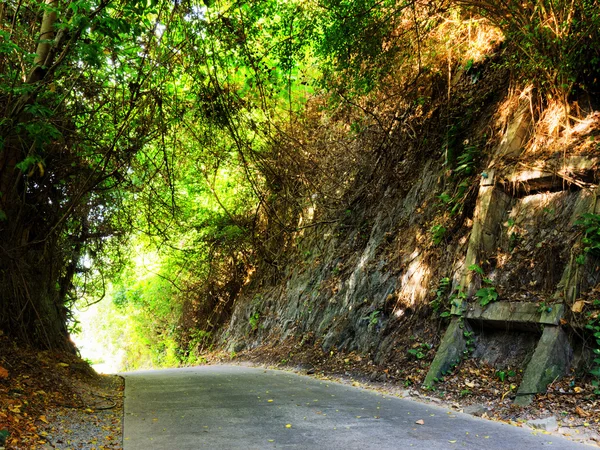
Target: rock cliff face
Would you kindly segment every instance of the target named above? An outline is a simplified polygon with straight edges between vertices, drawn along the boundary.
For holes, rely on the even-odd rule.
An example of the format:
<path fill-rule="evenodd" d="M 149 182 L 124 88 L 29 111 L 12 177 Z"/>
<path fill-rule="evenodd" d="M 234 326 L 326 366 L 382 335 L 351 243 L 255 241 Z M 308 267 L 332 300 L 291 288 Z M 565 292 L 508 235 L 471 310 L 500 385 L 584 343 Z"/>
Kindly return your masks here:
<path fill-rule="evenodd" d="M 386 202 L 368 226 L 354 227 L 345 235 L 340 235 L 338 226 L 330 226 L 314 229 L 302 239 L 305 258 L 289 267 L 285 281 L 257 294 L 249 300 L 238 303 L 228 330 L 228 340 L 233 349 L 259 345 L 274 339 L 312 335 L 322 341 L 323 348 L 328 351 L 333 347 L 363 353 L 372 353 L 383 359 L 395 341 L 389 335 L 395 325 L 401 323 L 408 310 L 412 310 L 427 297 L 433 271 L 428 262 L 427 242 L 422 247 L 419 242 L 423 219 L 417 211 L 425 204 L 432 201 L 437 188 L 438 171 L 426 163 L 410 192 L 404 198 L 395 198 L 392 192 L 385 192 Z M 253 330 L 252 316 L 257 317 L 258 326 Z M 392 260 L 391 252 L 399 254 L 396 260 Z"/>
<path fill-rule="evenodd" d="M 315 226 L 298 237 L 299 252 L 287 267 L 280 283 L 249 287 L 244 297 L 237 300 L 231 321 L 221 335 L 222 343 L 232 352 L 293 339 L 301 343 L 318 343 L 326 353 L 333 349 L 367 355 L 378 364 L 385 364 L 405 342 L 408 334 L 416 333 L 427 323 L 441 330 L 450 325 L 428 378 L 431 383 L 468 354 L 496 365 L 516 364 L 525 369 L 533 359 L 542 371 L 552 364 L 552 374 L 559 376 L 573 363 L 573 340 L 567 339 L 568 331 L 579 322 L 570 312 L 578 297 L 597 284 L 600 272 L 594 257 L 588 255 L 582 262 L 581 231 L 574 223 L 585 213 L 600 213 L 596 199 L 600 122 L 594 113 L 571 130 L 553 138 L 536 136 L 528 99 L 509 99 L 501 86 L 472 94 L 483 106 L 463 130 L 459 161 L 468 161 L 471 140 L 484 149 L 461 178 L 460 166 L 449 172 L 441 153 L 433 151 L 394 160 L 395 167 L 379 170 L 381 187 L 358 207 L 345 209 L 337 223 Z M 542 343 L 561 346 L 560 356 L 539 361 Z M 477 304 L 504 304 L 492 315 L 471 312 Z M 547 380 L 529 381 L 528 389 L 542 389 Z M 553 310 L 562 312 L 549 321 L 539 315 Z M 524 319 L 515 304 L 520 302 L 531 317 Z M 404 174 L 402 180 L 384 175 L 395 170 Z M 499 116 L 509 117 L 499 126 Z"/>

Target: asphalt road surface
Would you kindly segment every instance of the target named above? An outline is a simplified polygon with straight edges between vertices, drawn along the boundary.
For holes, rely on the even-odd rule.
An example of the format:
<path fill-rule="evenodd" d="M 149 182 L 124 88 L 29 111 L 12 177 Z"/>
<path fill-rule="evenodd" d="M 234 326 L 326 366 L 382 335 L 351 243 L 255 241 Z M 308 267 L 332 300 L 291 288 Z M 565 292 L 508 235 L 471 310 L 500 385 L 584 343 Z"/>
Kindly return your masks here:
<path fill-rule="evenodd" d="M 438 407 L 350 386 L 280 371 L 232 366 L 207 366 L 203 367 L 129 373 L 125 374 L 124 450 L 259 449 L 361 449 L 428 449 L 511 449 L 589 449 L 593 447 L 574 443 L 562 438 L 477 418 Z"/>

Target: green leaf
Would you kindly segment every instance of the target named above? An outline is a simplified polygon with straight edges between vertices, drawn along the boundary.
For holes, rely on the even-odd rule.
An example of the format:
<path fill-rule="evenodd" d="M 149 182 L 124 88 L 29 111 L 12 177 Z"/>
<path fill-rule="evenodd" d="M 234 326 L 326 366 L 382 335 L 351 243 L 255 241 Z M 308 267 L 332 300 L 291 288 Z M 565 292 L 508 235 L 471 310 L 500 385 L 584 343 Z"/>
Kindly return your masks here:
<path fill-rule="evenodd" d="M 38 162 L 38 158 L 37 158 L 33 156 L 28 156 L 22 161 L 16 164 L 15 167 L 20 170 L 24 173 L 28 171 L 32 166 Z"/>
<path fill-rule="evenodd" d="M 483 269 L 478 265 L 477 264 L 473 264 L 469 266 L 468 265 L 468 269 L 482 276 L 484 275 Z"/>

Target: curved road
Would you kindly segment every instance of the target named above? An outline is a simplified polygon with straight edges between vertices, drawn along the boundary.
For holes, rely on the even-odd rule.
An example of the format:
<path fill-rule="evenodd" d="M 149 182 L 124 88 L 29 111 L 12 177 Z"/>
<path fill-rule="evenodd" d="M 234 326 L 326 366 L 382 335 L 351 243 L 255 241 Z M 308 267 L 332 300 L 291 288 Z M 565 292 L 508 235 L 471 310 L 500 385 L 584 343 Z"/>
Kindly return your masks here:
<path fill-rule="evenodd" d="M 378 449 L 499 449 L 587 449 L 592 448 L 560 438 L 478 418 L 437 407 L 336 383 L 280 371 L 232 366 L 207 366 L 203 367 L 129 373 L 125 374 L 124 450 L 259 449 Z"/>

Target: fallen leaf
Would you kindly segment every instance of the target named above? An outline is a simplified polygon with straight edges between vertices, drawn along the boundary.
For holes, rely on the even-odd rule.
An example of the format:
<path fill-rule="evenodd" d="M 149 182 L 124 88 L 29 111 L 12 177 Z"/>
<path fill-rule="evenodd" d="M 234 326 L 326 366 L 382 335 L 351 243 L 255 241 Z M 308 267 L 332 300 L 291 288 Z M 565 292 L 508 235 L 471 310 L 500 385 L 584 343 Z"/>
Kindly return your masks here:
<path fill-rule="evenodd" d="M 572 312 L 577 313 L 583 312 L 582 311 L 585 305 L 585 302 L 583 301 L 576 301 L 572 306 Z"/>
<path fill-rule="evenodd" d="M 8 378 L 9 374 L 9 373 L 4 367 L 0 366 L 0 379 L 4 379 Z"/>
<path fill-rule="evenodd" d="M 581 417 L 588 417 L 589 415 L 589 413 L 583 410 L 581 407 L 577 406 L 575 409 L 575 412 Z"/>
<path fill-rule="evenodd" d="M 420 425 L 424 425 L 424 420 L 422 419 L 418 419 L 420 420 L 415 421 L 415 423 Z"/>
<path fill-rule="evenodd" d="M 292 428 L 292 425 L 290 424 L 286 424 L 285 427 L 288 428 Z"/>

